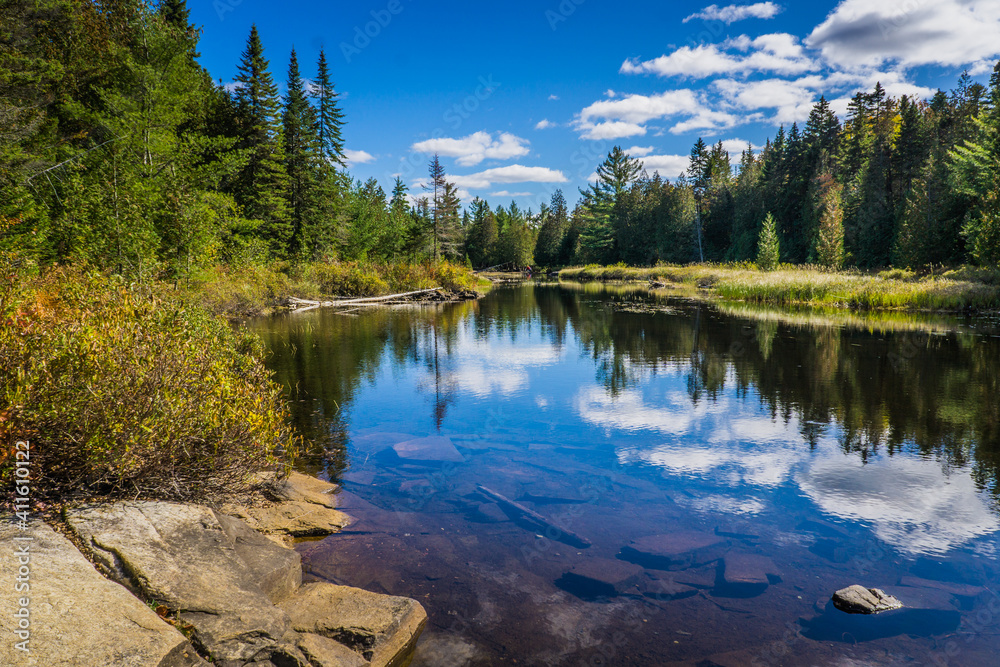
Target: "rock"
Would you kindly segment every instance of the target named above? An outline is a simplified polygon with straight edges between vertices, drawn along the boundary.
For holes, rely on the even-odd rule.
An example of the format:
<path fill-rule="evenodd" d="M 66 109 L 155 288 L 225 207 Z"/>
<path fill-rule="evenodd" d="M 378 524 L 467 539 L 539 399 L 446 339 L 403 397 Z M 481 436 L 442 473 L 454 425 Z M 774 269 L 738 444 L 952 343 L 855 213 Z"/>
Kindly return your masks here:
<path fill-rule="evenodd" d="M 719 556 L 711 552 L 711 547 L 724 543 L 725 539 L 714 534 L 695 531 L 679 531 L 674 533 L 649 536 L 636 539 L 621 550 L 622 558 L 653 569 L 676 569 L 680 567 L 689 567 L 715 560 Z"/>
<path fill-rule="evenodd" d="M 641 592 L 647 597 L 663 601 L 681 599 L 697 595 L 697 588 L 678 582 L 676 578 L 676 573 L 654 570 L 647 570 L 639 585 Z"/>
<path fill-rule="evenodd" d="M 301 634 L 297 646 L 309 661 L 310 667 L 367 667 L 371 664 L 358 653 L 331 639 L 312 633 L 305 633 Z"/>
<path fill-rule="evenodd" d="M 613 597 L 638 584 L 643 577 L 643 568 L 628 562 L 595 557 L 586 559 L 564 574 L 558 582 L 563 588 L 580 597 Z"/>
<path fill-rule="evenodd" d="M 900 585 L 909 587 L 926 588 L 931 588 L 947 592 L 959 597 L 964 597 L 975 598 L 987 592 L 986 588 L 969 584 L 946 582 L 932 580 L 911 576 L 903 576 L 900 580 Z"/>
<path fill-rule="evenodd" d="M 125 502 L 108 505 L 88 506 L 65 511 L 65 517 L 71 528 L 91 549 L 96 560 L 112 574 L 139 590 L 144 598 L 157 601 L 179 615 L 180 620 L 193 626 L 193 638 L 218 663 L 247 661 L 268 657 L 288 628 L 288 617 L 273 605 L 238 556 L 227 535 L 211 510 L 199 506 L 160 502 Z"/>
<path fill-rule="evenodd" d="M 437 436 L 415 439 L 397 443 L 392 447 L 399 458 L 410 461 L 442 463 L 447 462 L 464 462 L 465 458 L 457 449 L 449 438 Z"/>
<path fill-rule="evenodd" d="M 279 605 L 290 617 L 293 629 L 302 633 L 312 633 L 340 642 L 359 653 L 375 667 L 393 666 L 404 664 L 426 622 L 427 616 L 422 606 L 412 599 L 373 593 L 355 588 L 325 583 L 309 583 Z"/>
<path fill-rule="evenodd" d="M 337 508 L 337 498 L 335 494 L 339 490 L 339 486 L 320 479 L 293 471 L 283 480 L 276 484 L 274 491 L 282 500 L 307 502 L 333 509 Z"/>
<path fill-rule="evenodd" d="M 728 585 L 756 585 L 761 584 L 766 585 L 780 581 L 780 572 L 771 559 L 763 556 L 736 552 L 732 552 L 723 557 L 723 581 Z"/>
<path fill-rule="evenodd" d="M 296 537 L 313 536 L 323 536 L 339 532 L 352 523 L 353 519 L 341 511 L 310 502 L 302 501 L 287 501 L 270 505 L 248 507 L 227 505 L 222 508 L 224 512 L 244 520 L 257 530 L 262 532 Z"/>
<path fill-rule="evenodd" d="M 240 520 L 220 513 L 214 513 L 237 556 L 246 566 L 249 577 L 259 586 L 272 602 L 276 602 L 286 597 L 299 588 L 302 582 L 301 555 L 293 549 L 281 547 Z"/>
<path fill-rule="evenodd" d="M 879 589 L 868 589 L 856 584 L 837 591 L 832 598 L 833 605 L 838 609 L 847 613 L 858 614 L 874 614 L 901 608 L 904 606 L 899 600 Z"/>
<path fill-rule="evenodd" d="M 476 511 L 479 517 L 483 520 L 491 522 L 502 522 L 509 521 L 509 517 L 500 507 L 497 503 L 482 503 L 477 506 Z"/>
<path fill-rule="evenodd" d="M 42 522 L 35 521 L 23 532 L 12 523 L 0 522 L 0 568 L 8 582 L 0 596 L 4 611 L 0 616 L 0 664 L 21 667 L 74 667 L 80 665 L 105 665 L 119 667 L 184 667 L 207 664 L 197 654 L 187 639 L 122 586 L 103 577 L 70 541 Z M 14 647 L 20 638 L 13 634 L 17 628 L 14 616 L 20 596 L 29 596 L 30 630 L 30 653 L 25 654 Z M 20 566 L 14 551 L 24 545 L 29 547 L 30 591 L 15 592 L 15 576 Z M 31 541 L 15 540 L 22 537 L 31 537 Z"/>
<path fill-rule="evenodd" d="M 550 481 L 526 483 L 522 488 L 521 498 L 538 504 L 574 504 L 585 503 L 588 499 L 579 490 L 569 486 Z"/>

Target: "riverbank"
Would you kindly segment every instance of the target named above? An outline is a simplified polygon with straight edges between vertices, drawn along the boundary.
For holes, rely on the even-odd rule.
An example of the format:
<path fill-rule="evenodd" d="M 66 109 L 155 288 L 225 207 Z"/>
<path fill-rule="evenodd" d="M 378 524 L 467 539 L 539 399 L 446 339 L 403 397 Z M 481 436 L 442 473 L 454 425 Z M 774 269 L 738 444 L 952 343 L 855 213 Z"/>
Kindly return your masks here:
<path fill-rule="evenodd" d="M 890 309 L 943 311 L 1000 310 L 1000 272 L 966 267 L 937 274 L 920 276 L 908 271 L 894 270 L 872 273 L 853 271 L 832 272 L 811 267 L 784 266 L 775 271 L 761 271 L 750 265 L 721 265 L 699 264 L 682 266 L 635 267 L 617 266 L 593 266 L 566 268 L 559 272 L 560 280 L 585 282 L 590 281 L 628 281 L 688 287 L 729 300 L 778 306 L 791 305 L 825 306 L 858 310 Z"/>
<path fill-rule="evenodd" d="M 239 268 L 215 267 L 201 271 L 190 278 L 174 283 L 172 288 L 214 313 L 231 319 L 260 316 L 287 309 L 293 298 L 320 301 L 333 298 L 374 297 L 439 288 L 446 294 L 486 293 L 493 283 L 476 275 L 466 267 L 448 262 L 432 263 L 411 263 L 319 262 L 295 264 L 277 262 L 269 265 L 258 265 Z M 429 296 L 423 300 L 438 300 Z"/>
<path fill-rule="evenodd" d="M 295 537 L 330 535 L 352 523 L 352 518 L 336 509 L 338 486 L 294 472 L 286 478 L 259 474 L 259 489 L 267 496 L 250 505 L 125 501 L 70 504 L 43 520 L 29 516 L 22 522 L 0 521 L 0 564 L 5 572 L 17 571 L 17 554 L 31 590 L 4 592 L 7 609 L 24 608 L 23 622 L 14 614 L 4 614 L 0 627 L 6 636 L 19 638 L 0 644 L 0 663 L 13 666 L 106 665 L 110 667 L 191 667 L 209 664 L 256 667 L 343 665 L 351 667 L 398 667 L 407 663 L 428 616 L 417 601 L 314 580 L 304 581 L 301 555 L 290 546 Z"/>

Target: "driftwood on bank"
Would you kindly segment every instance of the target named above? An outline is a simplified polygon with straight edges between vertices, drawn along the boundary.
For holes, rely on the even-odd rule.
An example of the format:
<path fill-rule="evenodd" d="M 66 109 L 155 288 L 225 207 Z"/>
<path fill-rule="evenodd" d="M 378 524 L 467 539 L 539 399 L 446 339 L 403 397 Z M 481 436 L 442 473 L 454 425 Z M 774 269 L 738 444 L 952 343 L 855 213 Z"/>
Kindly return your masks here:
<path fill-rule="evenodd" d="M 318 301 L 301 299 L 294 297 L 288 297 L 289 304 L 298 312 L 303 312 L 317 308 L 324 307 L 335 307 L 347 305 L 370 305 L 416 295 L 423 294 L 440 290 L 440 287 L 378 297 L 370 297 L 324 301 Z"/>
<path fill-rule="evenodd" d="M 510 499 L 505 496 L 482 485 L 477 485 L 478 491 L 503 506 L 512 510 L 530 522 L 539 526 L 547 531 L 551 529 L 555 533 L 544 535 L 552 539 L 570 543 L 578 546 L 587 547 L 591 546 L 591 542 L 585 538 L 554 522 L 540 514 Z"/>

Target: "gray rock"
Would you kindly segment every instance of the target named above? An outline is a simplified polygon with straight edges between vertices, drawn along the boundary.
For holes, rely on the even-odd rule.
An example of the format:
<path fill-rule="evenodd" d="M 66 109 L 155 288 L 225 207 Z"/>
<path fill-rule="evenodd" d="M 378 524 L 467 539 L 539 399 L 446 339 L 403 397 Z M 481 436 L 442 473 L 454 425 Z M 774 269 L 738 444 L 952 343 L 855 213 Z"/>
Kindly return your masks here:
<path fill-rule="evenodd" d="M 233 548 L 237 557 L 247 566 L 247 573 L 251 580 L 259 586 L 272 602 L 276 602 L 288 596 L 301 586 L 302 578 L 301 555 L 293 549 L 282 547 L 258 532 L 239 519 L 215 511 L 215 515 L 227 538 L 227 544 Z"/>
<path fill-rule="evenodd" d="M 0 570 L 8 575 L 9 582 L 0 595 L 4 611 L 0 616 L 0 664 L 12 667 L 73 667 L 81 665 L 98 665 L 112 667 L 187 667 L 206 664 L 183 635 L 156 615 L 151 609 L 121 586 L 104 578 L 71 542 L 40 521 L 31 523 L 26 531 L 19 530 L 14 524 L 3 522 L 0 526 Z M 26 654 L 16 649 L 15 620 L 13 616 L 19 597 L 29 596 L 30 630 L 30 653 Z M 20 567 L 14 550 L 25 543 L 29 547 L 30 591 L 17 593 L 14 589 L 14 577 Z M 14 539 L 20 537 L 32 537 L 30 543 Z"/>
<path fill-rule="evenodd" d="M 324 583 L 309 583 L 279 605 L 290 617 L 293 629 L 301 633 L 313 633 L 344 644 L 359 653 L 375 667 L 384 667 L 402 664 L 411 652 L 427 618 L 426 613 L 420 603 L 407 598 L 377 594 L 355 588 Z"/>
<path fill-rule="evenodd" d="M 299 636 L 298 647 L 307 658 L 312 667 L 367 667 L 371 664 L 358 653 L 335 641 L 326 637 L 311 633 L 304 633 Z"/>
<path fill-rule="evenodd" d="M 247 662 L 269 656 L 288 627 L 288 617 L 274 606 L 238 557 L 227 535 L 211 510 L 199 506 L 157 502 L 126 502 L 66 510 L 65 517 L 71 528 L 92 550 L 95 558 L 114 575 L 121 577 L 140 591 L 143 597 L 157 601 L 179 615 L 180 620 L 193 626 L 193 639 L 219 664 Z"/>
<path fill-rule="evenodd" d="M 838 609 L 845 612 L 855 614 L 873 614 L 902 608 L 903 604 L 899 600 L 879 589 L 874 588 L 869 589 L 856 584 L 837 591 L 832 598 L 833 605 Z"/>
<path fill-rule="evenodd" d="M 432 462 L 464 462 L 464 457 L 447 437 L 433 436 L 401 442 L 393 445 L 393 449 L 399 458 L 411 461 Z"/>

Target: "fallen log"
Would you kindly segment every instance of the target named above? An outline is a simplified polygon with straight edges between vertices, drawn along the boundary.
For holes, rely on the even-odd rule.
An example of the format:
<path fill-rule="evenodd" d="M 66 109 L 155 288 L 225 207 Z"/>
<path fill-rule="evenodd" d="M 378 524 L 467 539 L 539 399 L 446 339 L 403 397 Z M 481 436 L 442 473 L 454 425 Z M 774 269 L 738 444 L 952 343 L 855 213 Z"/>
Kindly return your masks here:
<path fill-rule="evenodd" d="M 477 490 L 482 494 L 517 513 L 530 522 L 539 526 L 547 531 L 551 529 L 556 534 L 545 534 L 546 537 L 559 541 L 567 542 L 576 546 L 585 547 L 591 546 L 591 541 L 550 520 L 538 513 L 510 499 L 505 496 L 482 485 L 477 485 Z"/>
<path fill-rule="evenodd" d="M 291 304 L 298 306 L 304 306 L 309 308 L 324 307 L 333 307 L 345 305 L 375 303 L 437 291 L 441 289 L 439 286 L 435 288 L 427 289 L 378 297 L 369 297 L 328 301 L 320 301 L 300 299 L 296 297 L 289 297 L 288 300 Z"/>

